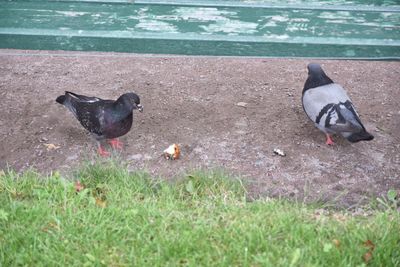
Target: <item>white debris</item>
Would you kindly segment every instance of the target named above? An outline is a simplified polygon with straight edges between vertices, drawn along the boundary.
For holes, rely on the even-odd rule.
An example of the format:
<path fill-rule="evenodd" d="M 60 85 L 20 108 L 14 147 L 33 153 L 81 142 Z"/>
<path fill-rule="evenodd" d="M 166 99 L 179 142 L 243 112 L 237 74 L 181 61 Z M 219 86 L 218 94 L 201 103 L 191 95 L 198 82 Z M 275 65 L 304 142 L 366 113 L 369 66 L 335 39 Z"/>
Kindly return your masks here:
<path fill-rule="evenodd" d="M 243 102 L 238 102 L 236 105 L 240 107 L 246 107 L 248 104 L 249 103 Z"/>
<path fill-rule="evenodd" d="M 276 148 L 273 150 L 274 154 L 278 155 L 282 157 L 285 157 L 287 155 L 280 149 Z"/>

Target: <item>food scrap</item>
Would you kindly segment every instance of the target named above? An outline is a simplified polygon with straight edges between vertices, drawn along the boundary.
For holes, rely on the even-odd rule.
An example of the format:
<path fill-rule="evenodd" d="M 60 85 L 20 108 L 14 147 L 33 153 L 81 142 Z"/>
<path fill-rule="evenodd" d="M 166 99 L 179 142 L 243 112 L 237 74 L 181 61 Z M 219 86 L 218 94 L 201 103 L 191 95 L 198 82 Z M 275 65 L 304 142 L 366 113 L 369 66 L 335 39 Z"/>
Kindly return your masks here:
<path fill-rule="evenodd" d="M 177 144 L 173 144 L 168 147 L 168 148 L 164 150 L 164 157 L 167 159 L 171 160 L 175 160 L 179 158 L 180 156 L 180 149 L 178 145 Z"/>
<path fill-rule="evenodd" d="M 47 150 L 48 151 L 52 150 L 56 150 L 57 149 L 61 147 L 51 143 L 49 144 L 45 143 L 44 145 L 46 146 Z"/>

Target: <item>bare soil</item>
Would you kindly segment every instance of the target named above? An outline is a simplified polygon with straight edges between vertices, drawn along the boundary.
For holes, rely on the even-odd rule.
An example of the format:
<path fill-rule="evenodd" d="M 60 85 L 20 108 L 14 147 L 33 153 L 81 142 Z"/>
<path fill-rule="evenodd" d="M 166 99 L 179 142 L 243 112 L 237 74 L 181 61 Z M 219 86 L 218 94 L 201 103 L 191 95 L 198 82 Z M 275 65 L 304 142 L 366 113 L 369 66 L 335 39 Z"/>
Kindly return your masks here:
<path fill-rule="evenodd" d="M 127 162 L 131 170 L 145 170 L 156 176 L 172 179 L 192 169 L 220 168 L 244 178 L 252 196 L 279 196 L 308 201 L 328 201 L 339 206 L 351 207 L 385 194 L 391 188 L 400 189 L 400 62 L 313 60 L 322 64 L 328 75 L 347 89 L 366 127 L 375 137 L 374 141 L 351 144 L 339 137 L 335 137 L 336 146 L 326 147 L 324 134 L 314 127 L 304 113 L 301 104 L 301 92 L 307 75 L 306 66 L 311 60 L 288 59 L 147 56 L 127 54 L 5 50 L 0 50 L 0 113 L 0 168 L 10 168 L 20 171 L 33 167 L 44 174 L 56 169 L 68 174 L 86 159 L 93 159 L 96 153 L 96 145 L 67 109 L 55 102 L 55 98 L 67 90 L 83 94 L 113 99 L 125 92 L 133 91 L 141 95 L 144 113 L 135 112 L 133 129 L 121 139 L 126 145 L 118 157 Z M 163 150 L 173 143 L 178 143 L 182 148 L 181 159 L 174 161 L 165 160 L 161 155 Z M 283 150 L 287 156 L 281 157 L 273 154 L 275 147 Z M 48 150 L 45 144 L 56 144 L 61 148 Z M 237 106 L 238 101 L 247 103 L 247 107 Z"/>

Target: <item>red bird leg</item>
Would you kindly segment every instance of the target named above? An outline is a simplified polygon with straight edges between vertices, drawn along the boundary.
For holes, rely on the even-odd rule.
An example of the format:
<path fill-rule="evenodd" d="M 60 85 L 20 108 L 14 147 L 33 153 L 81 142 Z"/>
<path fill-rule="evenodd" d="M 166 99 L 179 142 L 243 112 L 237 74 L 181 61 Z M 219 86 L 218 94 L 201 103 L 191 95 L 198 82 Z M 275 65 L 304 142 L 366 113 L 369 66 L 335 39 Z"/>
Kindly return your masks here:
<path fill-rule="evenodd" d="M 110 152 L 108 152 L 103 148 L 101 144 L 100 143 L 98 150 L 98 154 L 104 157 L 106 157 L 110 155 Z"/>
<path fill-rule="evenodd" d="M 329 134 L 326 134 L 326 139 L 327 137 L 326 141 L 326 145 L 334 145 L 334 142 Z"/>
<path fill-rule="evenodd" d="M 123 147 L 122 145 L 124 144 L 121 142 L 116 138 L 113 139 L 109 140 L 108 139 L 108 143 L 112 146 L 113 149 L 122 149 Z"/>

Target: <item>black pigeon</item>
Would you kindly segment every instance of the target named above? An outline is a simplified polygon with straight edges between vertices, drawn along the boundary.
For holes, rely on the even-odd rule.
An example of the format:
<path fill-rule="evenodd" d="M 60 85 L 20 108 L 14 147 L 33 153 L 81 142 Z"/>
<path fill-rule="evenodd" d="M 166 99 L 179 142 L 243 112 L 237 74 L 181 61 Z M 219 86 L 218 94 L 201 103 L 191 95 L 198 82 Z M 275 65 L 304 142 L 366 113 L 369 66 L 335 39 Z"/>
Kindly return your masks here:
<path fill-rule="evenodd" d="M 356 142 L 373 140 L 374 136 L 367 132 L 360 119 L 350 99 L 343 88 L 338 84 L 334 83 L 325 73 L 319 64 L 312 63 L 307 66 L 308 70 L 308 77 L 305 83 L 302 95 L 302 101 L 303 107 L 307 115 L 315 124 L 315 126 L 325 133 L 327 138 L 326 144 L 330 145 L 334 144 L 329 134 L 339 134 L 352 143 Z"/>
<path fill-rule="evenodd" d="M 105 100 L 95 97 L 90 97 L 66 91 L 64 95 L 57 97 L 56 102 L 57 102 L 67 107 L 74 115 L 85 129 L 92 133 L 93 135 L 99 143 L 99 154 L 105 156 L 109 154 L 103 147 L 101 142 L 105 140 L 111 144 L 113 148 L 122 148 L 122 144 L 117 138 L 126 134 L 131 129 L 133 117 L 133 110 L 138 109 L 141 113 L 144 109 L 140 104 L 140 99 L 138 95 L 134 93 L 126 93 L 122 95 L 116 100 Z"/>

